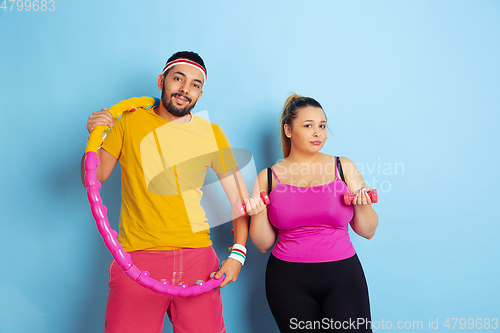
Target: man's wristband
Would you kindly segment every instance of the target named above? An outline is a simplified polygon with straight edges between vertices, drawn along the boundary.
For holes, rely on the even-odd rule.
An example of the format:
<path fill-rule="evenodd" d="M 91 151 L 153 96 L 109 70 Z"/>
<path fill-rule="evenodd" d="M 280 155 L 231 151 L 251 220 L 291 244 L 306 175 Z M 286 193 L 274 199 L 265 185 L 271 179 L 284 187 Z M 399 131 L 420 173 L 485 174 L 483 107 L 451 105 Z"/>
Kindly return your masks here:
<path fill-rule="evenodd" d="M 232 247 L 231 252 L 229 256 L 229 258 L 236 260 L 242 264 L 243 266 L 246 259 L 246 254 L 247 250 L 246 250 L 245 246 L 244 246 L 240 244 L 234 244 Z"/>

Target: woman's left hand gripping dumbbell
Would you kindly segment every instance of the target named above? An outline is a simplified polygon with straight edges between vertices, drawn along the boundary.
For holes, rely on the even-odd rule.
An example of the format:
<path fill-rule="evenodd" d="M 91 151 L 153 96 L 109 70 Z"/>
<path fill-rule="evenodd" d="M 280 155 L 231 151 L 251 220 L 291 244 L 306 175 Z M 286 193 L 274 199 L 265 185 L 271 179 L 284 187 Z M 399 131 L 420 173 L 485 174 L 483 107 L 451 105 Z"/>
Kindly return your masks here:
<path fill-rule="evenodd" d="M 354 198 L 352 200 L 351 204 L 356 205 L 370 205 L 373 203 L 377 202 L 379 200 L 372 200 L 372 189 L 369 187 L 362 187 L 356 194 Z"/>

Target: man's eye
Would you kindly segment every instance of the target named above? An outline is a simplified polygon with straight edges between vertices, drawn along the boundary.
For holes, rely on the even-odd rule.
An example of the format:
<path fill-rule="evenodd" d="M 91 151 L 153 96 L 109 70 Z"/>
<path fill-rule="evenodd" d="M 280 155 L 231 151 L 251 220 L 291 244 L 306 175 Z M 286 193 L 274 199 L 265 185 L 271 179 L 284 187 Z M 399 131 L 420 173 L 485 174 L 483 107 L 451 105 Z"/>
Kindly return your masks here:
<path fill-rule="evenodd" d="M 201 87 L 197 84 L 193 84 L 193 85 L 195 88 L 199 88 Z"/>

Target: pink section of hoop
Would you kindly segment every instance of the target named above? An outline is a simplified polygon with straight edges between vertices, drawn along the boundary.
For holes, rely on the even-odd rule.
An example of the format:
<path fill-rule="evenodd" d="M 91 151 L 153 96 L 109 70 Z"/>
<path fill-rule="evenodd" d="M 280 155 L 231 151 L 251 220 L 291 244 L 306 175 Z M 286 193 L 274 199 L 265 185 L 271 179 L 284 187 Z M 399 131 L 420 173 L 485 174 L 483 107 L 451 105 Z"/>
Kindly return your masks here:
<path fill-rule="evenodd" d="M 225 275 L 216 280 L 213 273 L 208 281 L 196 283 L 193 287 L 185 284 L 178 286 L 171 286 L 168 281 L 159 281 L 150 277 L 149 272 L 138 269 L 133 263 L 129 254 L 127 254 L 117 240 L 117 232 L 110 227 L 107 216 L 107 210 L 100 197 L 99 191 L 101 187 L 101 183 L 97 180 L 96 175 L 97 168 L 99 161 L 95 152 L 87 152 L 85 159 L 85 183 L 87 190 L 87 195 L 91 208 L 92 214 L 96 222 L 97 228 L 103 239 L 106 246 L 111 253 L 114 259 L 129 277 L 141 285 L 153 291 L 170 296 L 178 296 L 182 297 L 195 296 L 205 293 L 220 285 L 223 282 Z"/>

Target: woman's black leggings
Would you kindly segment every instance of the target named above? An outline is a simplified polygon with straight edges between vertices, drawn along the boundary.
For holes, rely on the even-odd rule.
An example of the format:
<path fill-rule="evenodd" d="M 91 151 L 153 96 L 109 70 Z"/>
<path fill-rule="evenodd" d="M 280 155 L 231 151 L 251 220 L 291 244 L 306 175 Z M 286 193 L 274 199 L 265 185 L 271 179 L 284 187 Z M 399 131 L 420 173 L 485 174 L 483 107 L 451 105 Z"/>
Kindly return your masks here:
<path fill-rule="evenodd" d="M 298 263 L 283 261 L 271 255 L 268 262 L 266 274 L 266 295 L 272 313 L 281 332 L 295 332 L 299 331 L 312 332 L 372 332 L 368 292 L 365 277 L 357 255 L 339 261 L 320 263 Z"/>

